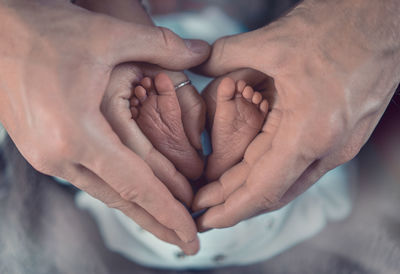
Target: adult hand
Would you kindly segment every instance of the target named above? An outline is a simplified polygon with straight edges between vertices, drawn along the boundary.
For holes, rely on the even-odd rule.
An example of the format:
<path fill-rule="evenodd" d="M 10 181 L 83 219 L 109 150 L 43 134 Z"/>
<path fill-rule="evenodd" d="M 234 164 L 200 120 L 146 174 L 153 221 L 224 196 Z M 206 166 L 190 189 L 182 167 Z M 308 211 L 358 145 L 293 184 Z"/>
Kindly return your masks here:
<path fill-rule="evenodd" d="M 191 217 L 181 203 L 175 200 L 164 184 L 156 178 L 151 169 L 142 159 L 123 144 L 100 112 L 100 105 L 113 67 L 120 63 L 133 61 L 153 63 L 170 69 L 181 70 L 201 63 L 208 56 L 208 48 L 205 43 L 197 41 L 183 41 L 173 33 L 165 29 L 132 24 L 84 10 L 64 1 L 1 0 L 0 5 L 0 15 L 2 22 L 0 29 L 1 42 L 0 49 L 0 120 L 23 155 L 36 169 L 46 174 L 62 177 L 112 207 L 120 210 L 161 239 L 179 246 L 188 254 L 195 253 L 199 249 L 195 225 Z"/>
<path fill-rule="evenodd" d="M 212 207 L 197 221 L 200 230 L 232 226 L 244 219 L 282 207 L 308 188 L 329 170 L 352 159 L 366 142 L 387 106 L 399 82 L 400 62 L 399 1 L 378 1 L 368 0 L 314 1 L 310 0 L 302 3 L 286 16 L 266 27 L 255 31 L 236 36 L 222 38 L 215 43 L 211 57 L 202 69 L 209 75 L 219 76 L 240 68 L 252 68 L 272 77 L 276 88 L 275 100 L 262 131 L 249 146 L 241 163 L 229 170 L 219 180 L 202 188 L 195 198 L 193 209 Z"/>
<path fill-rule="evenodd" d="M 190 142 L 197 150 L 201 150 L 201 135 L 204 129 L 205 123 L 205 105 L 198 91 L 191 85 L 184 86 L 176 91 L 182 114 L 182 121 L 185 132 Z M 139 0 L 116 0 L 112 1 L 104 0 L 76 0 L 75 3 L 80 6 L 94 12 L 102 13 L 127 22 L 140 24 L 150 26 L 156 26 L 141 4 Z M 147 76 L 154 76 L 159 73 L 162 72 L 166 73 L 171 79 L 175 86 L 188 80 L 188 79 L 184 72 L 167 70 L 154 65 L 146 64 L 146 70 Z M 197 177 L 202 170 L 192 172 L 196 175 L 192 177 Z M 144 68 L 143 63 L 138 68 Z"/>

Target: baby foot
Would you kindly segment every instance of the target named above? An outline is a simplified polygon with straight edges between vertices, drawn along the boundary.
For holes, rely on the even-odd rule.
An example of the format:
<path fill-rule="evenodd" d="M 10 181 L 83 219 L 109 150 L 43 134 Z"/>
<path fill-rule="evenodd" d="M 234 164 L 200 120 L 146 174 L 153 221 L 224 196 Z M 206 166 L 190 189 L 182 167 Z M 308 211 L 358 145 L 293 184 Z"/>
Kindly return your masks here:
<path fill-rule="evenodd" d="M 136 87 L 134 91 L 134 95 L 131 101 L 131 110 L 133 119 L 135 119 L 140 128 L 158 150 L 168 158 L 184 176 L 190 179 L 196 179 L 202 174 L 203 168 L 203 162 L 198 154 L 189 141 L 185 133 L 182 122 L 181 111 L 175 90 L 172 82 L 168 76 L 164 73 L 160 73 L 155 77 L 154 84 L 151 79 L 147 77 L 142 80 L 141 85 Z"/>
<path fill-rule="evenodd" d="M 182 121 L 184 129 L 189 141 L 196 150 L 202 150 L 201 135 L 205 127 L 206 111 L 206 107 L 204 101 L 199 93 L 193 85 L 186 85 L 186 86 L 179 88 L 176 92 L 179 103 L 181 109 L 182 117 Z M 187 76 L 183 72 L 169 71 L 163 70 L 162 72 L 166 73 L 175 85 L 177 85 L 188 80 Z"/>
<path fill-rule="evenodd" d="M 213 152 L 209 157 L 206 172 L 206 176 L 208 180 L 216 180 L 228 169 L 241 160 L 247 147 L 259 132 L 262 127 L 268 111 L 268 103 L 259 92 L 256 92 L 242 80 L 235 83 L 231 78 L 224 78 L 218 87 L 216 101 L 216 109 L 212 129 L 212 144 Z"/>

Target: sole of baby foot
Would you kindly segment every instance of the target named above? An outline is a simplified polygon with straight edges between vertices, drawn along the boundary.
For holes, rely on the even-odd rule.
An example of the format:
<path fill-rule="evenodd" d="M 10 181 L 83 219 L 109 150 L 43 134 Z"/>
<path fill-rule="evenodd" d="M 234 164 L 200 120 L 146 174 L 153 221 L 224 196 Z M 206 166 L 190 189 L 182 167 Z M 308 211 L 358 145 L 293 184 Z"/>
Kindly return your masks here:
<path fill-rule="evenodd" d="M 134 96 L 131 100 L 131 110 L 133 119 L 135 119 L 140 128 L 153 144 L 155 148 L 168 158 L 183 175 L 192 180 L 198 178 L 202 174 L 204 165 L 202 160 L 189 141 L 183 127 L 181 111 L 175 90 L 172 82 L 166 74 L 160 73 L 155 77 L 154 82 L 147 77 L 142 80 L 141 85 L 137 86 L 134 91 Z M 136 106 L 132 105 L 133 102 Z"/>
<path fill-rule="evenodd" d="M 218 88 L 216 102 L 216 110 L 213 123 L 212 134 L 212 145 L 213 151 L 208 160 L 206 171 L 206 176 L 209 181 L 218 179 L 223 173 L 241 160 L 247 147 L 260 131 L 268 112 L 268 102 L 264 99 L 260 93 L 255 91 L 243 81 L 234 82 L 231 78 L 224 78 L 221 82 Z"/>

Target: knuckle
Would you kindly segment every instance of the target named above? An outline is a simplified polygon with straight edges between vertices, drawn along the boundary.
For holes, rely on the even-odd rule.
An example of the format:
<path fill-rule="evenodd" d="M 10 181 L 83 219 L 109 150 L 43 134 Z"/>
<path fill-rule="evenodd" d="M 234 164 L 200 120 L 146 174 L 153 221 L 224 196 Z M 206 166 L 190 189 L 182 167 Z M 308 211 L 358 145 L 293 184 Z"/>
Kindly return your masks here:
<path fill-rule="evenodd" d="M 213 44 L 212 53 L 213 58 L 217 61 L 225 59 L 224 57 L 225 53 L 225 49 L 227 44 L 228 39 L 229 38 L 223 37 L 221 38 L 220 38 Z"/>
<path fill-rule="evenodd" d="M 338 161 L 338 165 L 340 165 L 350 161 L 355 158 L 360 151 L 362 146 L 359 141 L 350 141 L 343 147 L 340 153 L 340 156 Z"/>
<path fill-rule="evenodd" d="M 44 153 L 39 149 L 32 149 L 26 157 L 28 161 L 34 169 L 44 174 L 46 174 L 50 175 L 53 173 L 52 162 L 48 160 L 48 156 L 47 158 Z"/>
<path fill-rule="evenodd" d="M 126 201 L 130 201 L 133 202 L 138 203 L 142 197 L 141 192 L 138 187 L 131 187 L 127 189 L 120 192 L 120 196 Z"/>
<path fill-rule="evenodd" d="M 178 41 L 178 38 L 176 34 L 170 30 L 166 28 L 162 27 L 157 27 L 159 38 L 158 40 L 161 41 L 164 48 L 164 49 L 169 50 L 174 50 Z"/>
<path fill-rule="evenodd" d="M 73 158 L 74 152 L 76 148 L 76 144 L 74 144 L 74 141 L 70 138 L 68 133 L 66 129 L 62 127 L 55 127 L 47 132 L 49 140 L 46 145 L 47 149 L 47 154 L 52 156 L 50 157 L 54 159 L 64 158 L 69 159 Z"/>
<path fill-rule="evenodd" d="M 112 121 L 112 122 L 117 120 L 118 119 L 125 118 L 126 110 L 126 102 L 127 100 L 123 97 L 120 94 L 125 95 L 123 94 L 130 90 L 122 87 L 117 87 L 117 88 L 110 90 L 110 92 L 107 91 L 105 95 L 104 94 L 103 99 L 100 105 L 100 111 L 108 120 Z M 129 116 L 126 118 L 130 118 Z"/>
<path fill-rule="evenodd" d="M 128 202 L 124 200 L 120 199 L 118 200 L 106 203 L 107 207 L 110 208 L 119 210 L 123 212 L 124 212 L 130 209 L 133 206 Z"/>
<path fill-rule="evenodd" d="M 264 192 L 257 200 L 259 201 L 258 208 L 259 211 L 262 212 L 266 210 L 271 210 L 278 207 L 280 203 L 281 197 L 275 194 L 271 193 L 265 194 Z"/>
<path fill-rule="evenodd" d="M 64 165 L 64 157 L 62 153 L 58 154 L 55 150 L 52 142 L 48 142 L 45 144 L 37 144 L 34 148 L 30 148 L 27 152 L 25 157 L 34 169 L 44 174 L 56 176 L 60 176 L 60 174 Z"/>
<path fill-rule="evenodd" d="M 342 141 L 346 136 L 346 120 L 343 116 L 336 114 L 330 114 L 321 116 L 321 118 L 317 120 L 311 128 L 314 128 L 307 134 L 312 134 L 307 137 L 308 143 L 308 147 L 311 148 L 313 158 L 321 158 L 335 150 Z"/>

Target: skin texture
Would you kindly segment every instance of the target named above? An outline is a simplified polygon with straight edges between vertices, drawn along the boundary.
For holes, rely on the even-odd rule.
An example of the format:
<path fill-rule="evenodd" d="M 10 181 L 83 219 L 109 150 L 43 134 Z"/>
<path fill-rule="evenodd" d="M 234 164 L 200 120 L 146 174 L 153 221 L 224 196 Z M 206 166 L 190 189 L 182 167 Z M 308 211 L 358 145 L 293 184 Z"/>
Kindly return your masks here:
<path fill-rule="evenodd" d="M 223 173 L 241 160 L 247 147 L 254 138 L 260 131 L 268 111 L 268 103 L 259 92 L 255 92 L 252 87 L 248 86 L 245 81 L 241 80 L 236 82 L 230 78 L 224 78 L 218 86 L 216 98 L 216 111 L 213 120 L 213 124 L 211 137 L 212 141 L 213 152 L 208 159 L 206 172 L 206 176 L 209 181 L 218 179 Z"/>
<path fill-rule="evenodd" d="M 261 132 L 249 146 L 241 163 L 229 170 L 218 180 L 202 188 L 195 198 L 193 209 L 210 208 L 198 221 L 198 229 L 202 231 L 212 228 L 228 227 L 250 217 L 277 209 L 285 205 L 306 190 L 328 171 L 354 158 L 368 139 L 388 104 L 399 82 L 400 68 L 400 44 L 399 23 L 400 3 L 396 1 L 370 1 L 353 0 L 349 1 L 305 1 L 286 16 L 261 29 L 241 35 L 221 38 L 213 46 L 212 55 L 202 69 L 208 75 L 220 76 L 240 68 L 253 68 L 273 78 L 276 94 L 268 118 Z"/>
<path fill-rule="evenodd" d="M 136 61 L 151 63 L 174 70 L 182 70 L 196 65 L 204 61 L 209 52 L 207 45 L 199 41 L 185 42 L 173 33 L 165 29 L 128 23 L 106 16 L 88 12 L 65 1 L 4 1 L 0 2 L 0 15 L 3 23 L 0 27 L 1 42 L 0 49 L 0 120 L 23 155 L 34 168 L 46 174 L 61 177 L 112 207 L 120 210 L 144 228 L 163 240 L 179 246 L 188 254 L 194 254 L 199 248 L 194 222 L 182 204 L 174 198 L 166 185 L 157 178 L 148 163 L 126 146 L 121 141 L 101 112 L 100 107 L 113 68 L 121 63 Z"/>
<path fill-rule="evenodd" d="M 203 171 L 203 162 L 199 155 L 191 145 L 185 133 L 182 122 L 181 115 L 181 111 L 173 83 L 169 77 L 164 73 L 159 73 L 153 80 L 147 77 L 142 80 L 140 85 L 136 86 L 131 103 L 132 118 L 136 121 L 140 128 L 159 151 L 167 157 L 177 168 L 180 172 L 188 178 L 193 180 L 199 178 Z"/>

